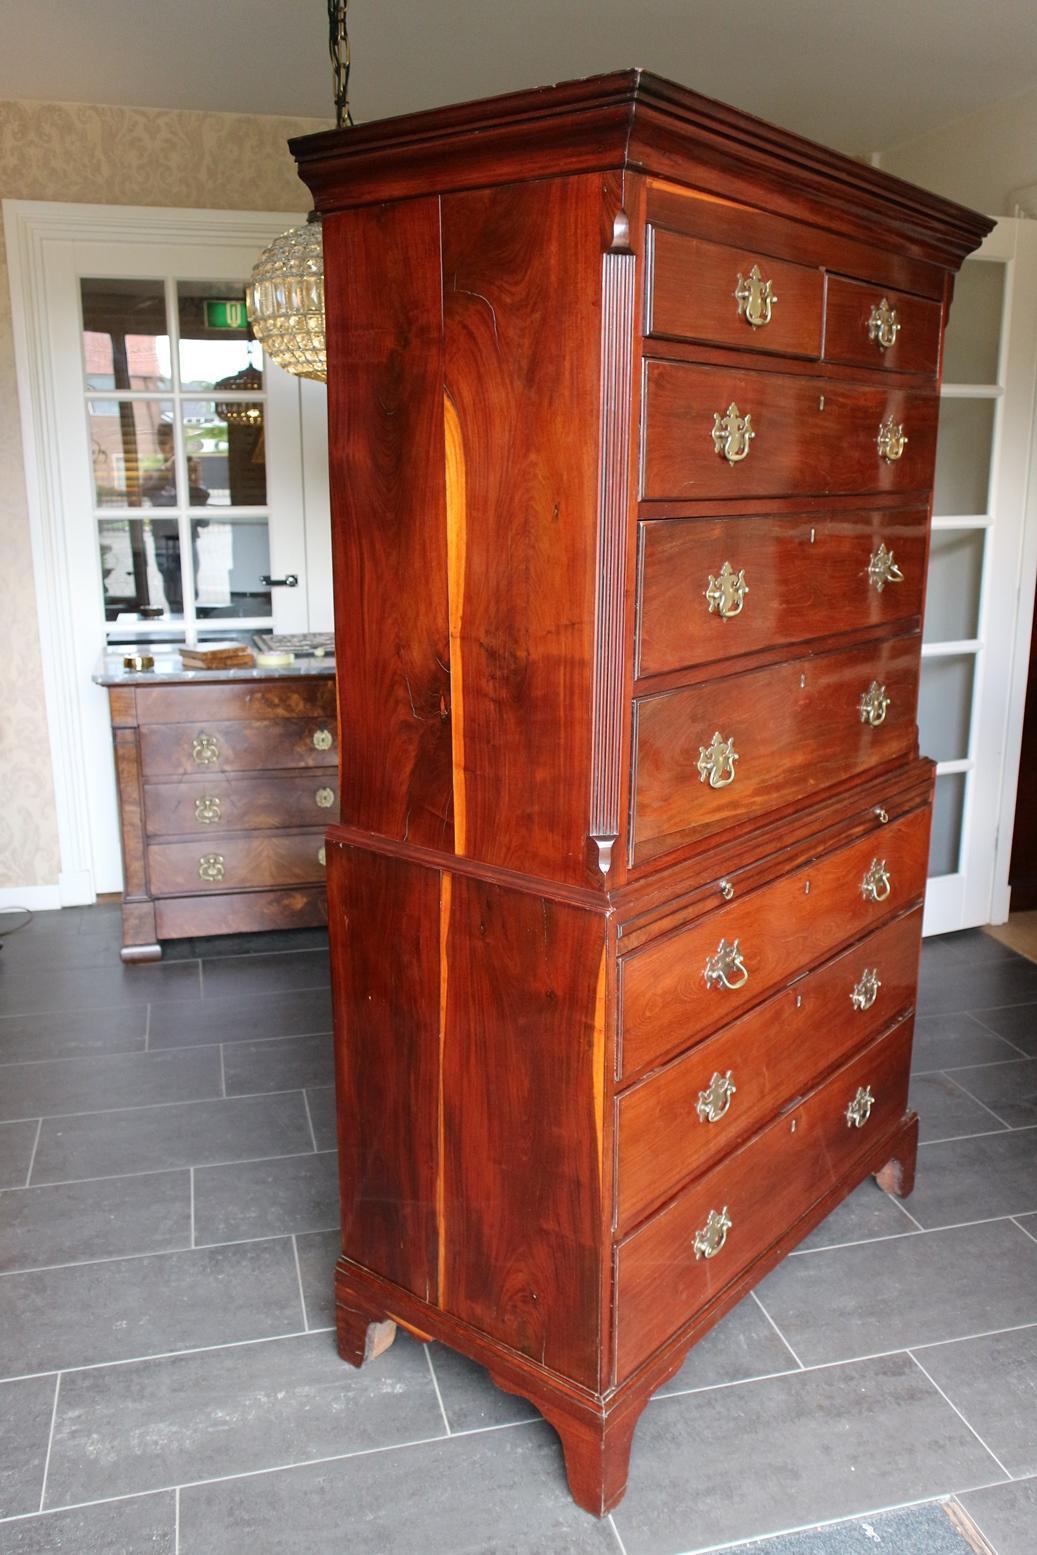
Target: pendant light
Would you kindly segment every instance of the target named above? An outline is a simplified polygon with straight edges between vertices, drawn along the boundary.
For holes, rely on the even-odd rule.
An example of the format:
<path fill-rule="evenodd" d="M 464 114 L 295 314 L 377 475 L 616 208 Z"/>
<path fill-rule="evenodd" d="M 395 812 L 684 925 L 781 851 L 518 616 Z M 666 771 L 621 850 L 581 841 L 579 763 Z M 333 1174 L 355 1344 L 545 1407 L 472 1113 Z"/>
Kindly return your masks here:
<path fill-rule="evenodd" d="M 320 216 L 313 210 L 305 223 L 281 234 L 259 255 L 246 291 L 247 315 L 255 336 L 269 356 L 288 373 L 321 381 L 327 380 L 325 331 L 323 249 Z M 350 56 L 347 26 L 347 0 L 327 0 L 330 54 L 333 72 L 336 129 L 353 123 L 348 100 Z"/>

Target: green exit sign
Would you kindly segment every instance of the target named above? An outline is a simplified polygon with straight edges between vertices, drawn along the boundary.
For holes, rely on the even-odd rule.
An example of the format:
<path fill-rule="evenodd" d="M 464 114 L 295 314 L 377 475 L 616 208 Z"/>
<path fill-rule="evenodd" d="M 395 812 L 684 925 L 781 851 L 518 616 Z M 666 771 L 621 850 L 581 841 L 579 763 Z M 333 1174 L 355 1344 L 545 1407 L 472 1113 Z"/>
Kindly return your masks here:
<path fill-rule="evenodd" d="M 239 298 L 230 300 L 214 299 L 205 299 L 204 306 L 206 328 L 214 330 L 242 331 L 247 328 L 247 314 L 244 300 Z"/>

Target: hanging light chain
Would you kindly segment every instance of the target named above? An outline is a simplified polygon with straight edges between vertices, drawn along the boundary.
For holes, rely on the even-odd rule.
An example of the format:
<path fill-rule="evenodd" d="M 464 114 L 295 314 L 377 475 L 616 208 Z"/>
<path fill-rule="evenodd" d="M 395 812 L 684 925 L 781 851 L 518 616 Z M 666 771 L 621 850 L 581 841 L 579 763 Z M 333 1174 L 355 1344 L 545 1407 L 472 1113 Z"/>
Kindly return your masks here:
<path fill-rule="evenodd" d="M 328 0 L 329 36 L 329 50 L 332 63 L 336 128 L 354 125 L 349 102 L 350 50 L 347 23 L 348 0 Z"/>

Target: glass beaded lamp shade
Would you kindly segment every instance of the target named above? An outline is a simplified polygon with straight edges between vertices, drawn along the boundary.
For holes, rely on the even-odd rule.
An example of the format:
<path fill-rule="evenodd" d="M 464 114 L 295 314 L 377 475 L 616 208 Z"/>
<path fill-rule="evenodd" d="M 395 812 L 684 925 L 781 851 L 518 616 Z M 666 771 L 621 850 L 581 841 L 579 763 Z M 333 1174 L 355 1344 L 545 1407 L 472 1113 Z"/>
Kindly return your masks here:
<path fill-rule="evenodd" d="M 312 219 L 305 224 L 288 230 L 274 239 L 256 263 L 246 293 L 247 314 L 255 336 L 269 356 L 288 373 L 326 382 L 324 290 L 322 231 L 319 219 Z"/>

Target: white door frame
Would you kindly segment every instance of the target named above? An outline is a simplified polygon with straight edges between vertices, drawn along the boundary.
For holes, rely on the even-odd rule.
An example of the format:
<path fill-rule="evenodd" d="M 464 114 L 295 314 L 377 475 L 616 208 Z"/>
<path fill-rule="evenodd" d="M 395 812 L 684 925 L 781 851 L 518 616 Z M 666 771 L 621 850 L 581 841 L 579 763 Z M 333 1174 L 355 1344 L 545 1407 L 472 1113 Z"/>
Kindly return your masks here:
<path fill-rule="evenodd" d="M 172 245 L 240 249 L 242 274 L 247 274 L 259 252 L 273 237 L 302 218 L 296 213 L 221 211 L 23 201 L 2 202 L 11 285 L 15 346 L 34 579 L 61 869 L 54 900 L 42 900 L 40 887 L 32 893 L 35 906 L 63 906 L 93 903 L 96 895 L 91 836 L 90 779 L 72 606 L 78 581 L 70 561 L 60 469 L 61 430 L 54 412 L 60 364 L 54 360 L 47 311 L 47 260 L 56 245 L 93 241 L 152 247 L 158 252 Z M 79 350 L 78 334 L 69 349 Z"/>

